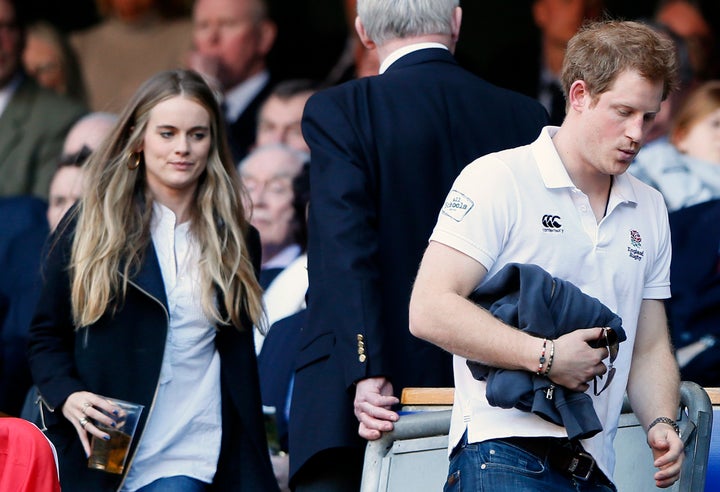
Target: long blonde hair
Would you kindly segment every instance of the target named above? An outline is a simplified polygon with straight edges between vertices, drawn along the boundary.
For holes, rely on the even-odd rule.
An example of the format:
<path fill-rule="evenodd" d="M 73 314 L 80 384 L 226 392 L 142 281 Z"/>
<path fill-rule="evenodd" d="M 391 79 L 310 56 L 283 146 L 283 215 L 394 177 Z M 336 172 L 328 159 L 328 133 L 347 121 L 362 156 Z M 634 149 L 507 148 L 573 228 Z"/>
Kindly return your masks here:
<path fill-rule="evenodd" d="M 253 324 L 262 325 L 262 291 L 257 282 L 244 238 L 248 227 L 242 203 L 243 188 L 229 152 L 224 124 L 217 101 L 209 87 L 197 73 L 186 70 L 174 70 L 159 73 L 144 83 L 124 110 L 111 134 L 93 154 L 87 164 L 86 192 L 76 211 L 78 216 L 71 257 L 71 302 L 75 327 L 91 325 L 110 309 L 117 309 L 124 301 L 129 282 L 141 267 L 144 253 L 151 243 L 150 222 L 152 211 L 152 198 L 145 182 L 144 164 L 137 151 L 141 146 L 151 109 L 164 100 L 180 95 L 201 104 L 210 114 L 211 145 L 206 169 L 199 179 L 191 215 L 191 230 L 200 246 L 201 301 L 205 315 L 221 324 L 231 323 L 242 329 L 242 313 L 246 312 Z M 216 306 L 215 299 L 218 292 L 224 301 L 219 310 Z M 140 168 L 130 171 L 136 160 L 140 158 Z"/>

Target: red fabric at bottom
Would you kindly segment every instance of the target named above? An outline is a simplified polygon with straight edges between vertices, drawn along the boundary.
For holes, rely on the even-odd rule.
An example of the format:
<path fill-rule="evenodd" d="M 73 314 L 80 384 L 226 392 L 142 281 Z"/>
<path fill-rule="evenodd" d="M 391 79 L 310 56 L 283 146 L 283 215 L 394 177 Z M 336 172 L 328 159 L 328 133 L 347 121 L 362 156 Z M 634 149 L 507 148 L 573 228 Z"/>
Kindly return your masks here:
<path fill-rule="evenodd" d="M 60 492 L 57 467 L 52 446 L 42 432 L 33 424 L 25 420 L 17 418 L 0 418 L 0 492 Z"/>

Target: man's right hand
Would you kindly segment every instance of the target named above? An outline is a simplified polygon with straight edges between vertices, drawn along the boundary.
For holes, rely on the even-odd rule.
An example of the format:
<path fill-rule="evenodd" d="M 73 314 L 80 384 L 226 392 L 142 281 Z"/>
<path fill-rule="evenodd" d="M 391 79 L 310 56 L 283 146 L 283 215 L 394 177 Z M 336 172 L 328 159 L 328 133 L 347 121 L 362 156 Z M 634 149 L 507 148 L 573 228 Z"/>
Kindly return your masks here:
<path fill-rule="evenodd" d="M 589 343 L 595 343 L 603 334 L 604 327 L 575 330 L 554 340 L 555 347 L 553 363 L 548 377 L 555 383 L 572 390 L 583 392 L 587 390 L 591 381 L 597 376 L 605 373 L 608 369 L 602 361 L 609 355 L 606 347 L 592 348 Z"/>
<path fill-rule="evenodd" d="M 393 427 L 393 422 L 397 421 L 399 417 L 397 413 L 391 410 L 391 407 L 400 402 L 393 394 L 392 384 L 385 377 L 375 377 L 361 380 L 357 382 L 354 404 L 355 414 L 359 422 L 359 435 L 368 440 L 375 440 L 380 438 L 383 432 L 391 431 Z"/>

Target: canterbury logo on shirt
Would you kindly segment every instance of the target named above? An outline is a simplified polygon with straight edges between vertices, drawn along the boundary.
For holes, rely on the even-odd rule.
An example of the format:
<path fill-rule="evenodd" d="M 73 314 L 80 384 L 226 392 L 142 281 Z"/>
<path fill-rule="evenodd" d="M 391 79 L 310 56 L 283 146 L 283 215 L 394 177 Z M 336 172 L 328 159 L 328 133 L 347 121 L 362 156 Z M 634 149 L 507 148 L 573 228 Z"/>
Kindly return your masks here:
<path fill-rule="evenodd" d="M 543 232 L 563 232 L 561 220 L 562 220 L 560 216 L 552 214 L 544 214 L 541 219 L 541 223 L 543 227 Z"/>

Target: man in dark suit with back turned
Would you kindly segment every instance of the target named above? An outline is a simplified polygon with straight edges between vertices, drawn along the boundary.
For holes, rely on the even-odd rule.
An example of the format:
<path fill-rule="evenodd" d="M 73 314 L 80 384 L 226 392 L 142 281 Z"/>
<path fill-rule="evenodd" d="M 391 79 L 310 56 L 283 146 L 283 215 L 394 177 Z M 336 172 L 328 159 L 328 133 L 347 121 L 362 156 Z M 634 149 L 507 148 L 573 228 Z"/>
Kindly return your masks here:
<path fill-rule="evenodd" d="M 380 76 L 355 80 L 315 94 L 307 103 L 303 119 L 303 133 L 311 150 L 310 178 L 308 327 L 303 332 L 296 368 L 290 423 L 291 483 L 299 490 L 357 490 L 360 480 L 365 439 L 378 439 L 382 431 L 390 430 L 398 415 L 391 409 L 404 386 L 452 386 L 451 356 L 411 336 L 408 329 L 408 302 L 414 275 L 449 186 L 463 167 L 480 155 L 533 141 L 548 118 L 544 109 L 532 99 L 492 86 L 458 66 L 452 54 L 460 31 L 461 13 L 457 0 L 420 1 L 416 0 L 359 0 L 356 27 L 365 46 L 377 49 L 381 62 Z"/>

